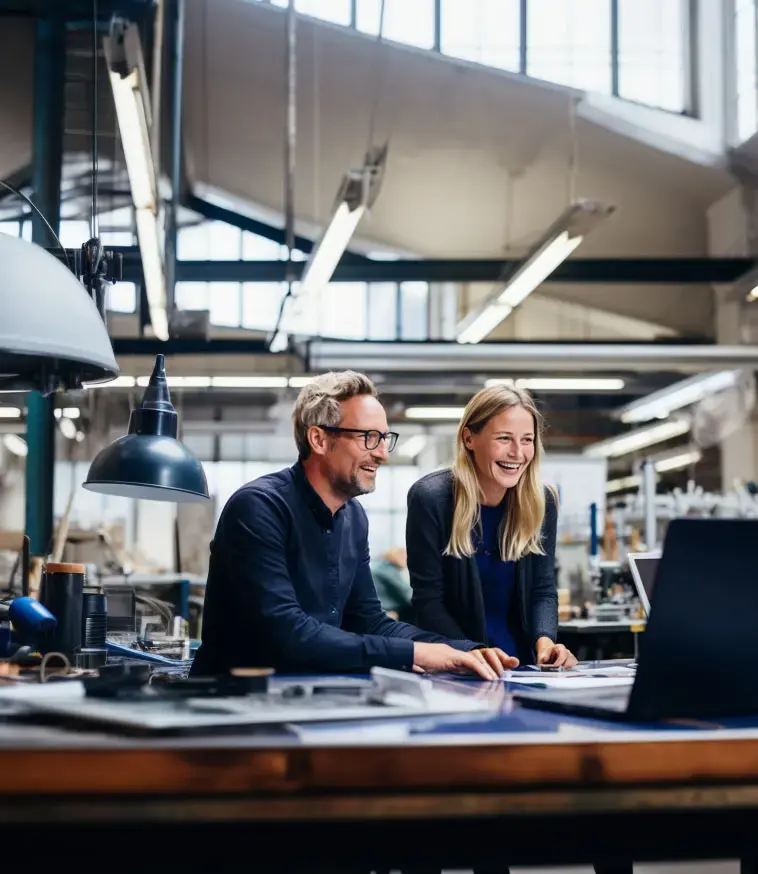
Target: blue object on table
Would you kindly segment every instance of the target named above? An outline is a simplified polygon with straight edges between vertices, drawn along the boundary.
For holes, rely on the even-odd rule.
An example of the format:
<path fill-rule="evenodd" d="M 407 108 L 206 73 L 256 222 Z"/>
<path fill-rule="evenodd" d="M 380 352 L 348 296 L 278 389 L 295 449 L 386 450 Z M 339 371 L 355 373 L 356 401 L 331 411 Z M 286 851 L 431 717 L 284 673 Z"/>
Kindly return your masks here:
<path fill-rule="evenodd" d="M 37 599 L 30 597 L 20 597 L 13 600 L 10 606 L 8 616 L 18 637 L 25 643 L 34 645 L 38 643 L 41 638 L 50 634 L 55 630 L 57 623 L 55 616 Z"/>

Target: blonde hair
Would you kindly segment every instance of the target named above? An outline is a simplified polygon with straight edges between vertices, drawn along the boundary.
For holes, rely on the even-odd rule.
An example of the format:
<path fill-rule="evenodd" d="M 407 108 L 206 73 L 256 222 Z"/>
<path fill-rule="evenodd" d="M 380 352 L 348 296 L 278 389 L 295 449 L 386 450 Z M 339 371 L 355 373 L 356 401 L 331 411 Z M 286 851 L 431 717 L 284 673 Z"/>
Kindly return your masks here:
<path fill-rule="evenodd" d="M 543 420 L 530 395 L 526 391 L 502 385 L 481 389 L 467 404 L 457 431 L 455 460 L 453 464 L 454 506 L 451 536 L 443 554 L 459 558 L 471 556 L 475 551 L 472 539 L 472 529 L 481 524 L 480 503 L 482 494 L 477 475 L 472 451 L 467 448 L 464 441 L 465 428 L 478 434 L 492 418 L 507 409 L 521 407 L 530 413 L 534 422 L 534 456 L 509 496 L 507 511 L 500 535 L 500 555 L 503 561 L 516 561 L 528 554 L 544 555 L 541 540 L 541 529 L 545 513 L 545 492 L 540 479 L 539 468 L 543 452 L 542 436 Z"/>
<path fill-rule="evenodd" d="M 300 461 L 305 460 L 311 454 L 307 431 L 314 426 L 339 426 L 342 419 L 341 402 L 356 396 L 369 395 L 376 397 L 377 391 L 372 381 L 366 375 L 350 370 L 339 372 L 328 372 L 315 378 L 300 390 L 292 414 L 295 440 Z"/>

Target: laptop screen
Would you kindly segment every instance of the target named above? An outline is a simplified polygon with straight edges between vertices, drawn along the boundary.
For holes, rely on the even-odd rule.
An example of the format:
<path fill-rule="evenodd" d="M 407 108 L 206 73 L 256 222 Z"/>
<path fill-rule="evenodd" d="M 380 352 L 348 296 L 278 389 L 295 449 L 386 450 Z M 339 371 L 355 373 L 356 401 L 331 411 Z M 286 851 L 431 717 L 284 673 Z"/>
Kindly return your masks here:
<path fill-rule="evenodd" d="M 658 567 L 660 561 L 660 557 L 639 555 L 635 556 L 630 556 L 630 564 L 633 569 L 633 575 L 640 599 L 647 615 L 649 609 L 656 575 Z"/>

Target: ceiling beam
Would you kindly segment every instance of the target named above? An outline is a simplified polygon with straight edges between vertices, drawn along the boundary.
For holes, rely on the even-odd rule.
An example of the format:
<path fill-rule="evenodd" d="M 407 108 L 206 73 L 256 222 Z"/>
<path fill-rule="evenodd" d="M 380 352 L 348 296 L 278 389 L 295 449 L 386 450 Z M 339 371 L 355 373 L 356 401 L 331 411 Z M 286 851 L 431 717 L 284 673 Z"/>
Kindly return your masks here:
<path fill-rule="evenodd" d="M 756 266 L 756 260 L 748 258 L 575 258 L 564 262 L 550 276 L 549 283 L 656 284 L 731 284 Z M 501 282 L 523 262 L 517 260 L 491 259 L 404 259 L 388 261 L 366 259 L 361 262 L 340 262 L 332 278 L 333 282 L 398 282 L 415 281 L 438 282 Z M 177 281 L 208 282 L 285 282 L 287 265 L 285 261 L 200 261 L 182 260 L 177 263 Z M 124 255 L 124 280 L 139 281 L 141 277 L 139 253 L 137 247 L 113 247 Z M 292 266 L 296 280 L 301 275 L 305 262 L 295 262 Z"/>

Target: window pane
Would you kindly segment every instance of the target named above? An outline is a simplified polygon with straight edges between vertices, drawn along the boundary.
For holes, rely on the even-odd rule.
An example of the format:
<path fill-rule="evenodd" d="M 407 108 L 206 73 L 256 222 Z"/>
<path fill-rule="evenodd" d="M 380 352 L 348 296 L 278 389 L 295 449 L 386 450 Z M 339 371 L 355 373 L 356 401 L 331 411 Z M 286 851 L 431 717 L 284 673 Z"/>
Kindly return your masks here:
<path fill-rule="evenodd" d="M 756 27 L 755 0 L 737 0 L 735 11 L 736 85 L 737 115 L 737 141 L 742 142 L 753 134 L 758 126 L 758 116 L 757 112 L 758 90 L 756 82 Z"/>
<path fill-rule="evenodd" d="M 19 222 L 5 221 L 0 223 L 0 233 L 5 233 L 17 237 L 19 236 Z"/>
<path fill-rule="evenodd" d="M 270 331 L 274 328 L 283 297 L 286 292 L 286 283 L 243 283 L 242 312 L 242 328 Z"/>
<path fill-rule="evenodd" d="M 195 310 L 202 310 L 208 308 L 208 284 L 203 282 L 177 282 L 175 289 L 175 302 L 178 309 Z"/>
<path fill-rule="evenodd" d="M 318 323 L 317 332 L 319 336 L 335 338 L 365 339 L 366 329 L 367 283 L 330 283 L 319 293 L 320 300 L 318 308 Z"/>
<path fill-rule="evenodd" d="M 136 312 L 136 287 L 134 283 L 124 282 L 118 282 L 108 288 L 106 299 L 107 303 L 107 308 L 111 311 L 125 313 L 132 313 Z"/>
<path fill-rule="evenodd" d="M 434 0 L 385 0 L 385 6 L 383 26 L 383 38 L 427 49 L 434 48 Z M 358 30 L 374 35 L 378 35 L 381 12 L 381 0 L 358 0 L 356 22 Z"/>
<path fill-rule="evenodd" d="M 286 248 L 278 243 L 250 232 L 243 232 L 242 239 L 242 260 L 278 260 L 286 258 Z"/>
<path fill-rule="evenodd" d="M 619 0 L 619 94 L 624 98 L 679 112 L 686 108 L 684 63 L 685 59 L 684 45 L 686 22 L 683 0 Z"/>
<path fill-rule="evenodd" d="M 425 340 L 428 336 L 428 315 L 427 311 L 428 297 L 428 284 L 424 282 L 406 282 L 401 284 L 401 340 Z"/>
<path fill-rule="evenodd" d="M 210 308 L 210 320 L 213 325 L 232 327 L 239 327 L 241 319 L 240 304 L 240 283 L 212 282 L 208 284 Z"/>
<path fill-rule="evenodd" d="M 520 67 L 520 0 L 441 0 L 441 51 L 451 56 L 503 69 L 518 71 Z"/>
<path fill-rule="evenodd" d="M 296 0 L 296 11 L 318 18 L 338 24 L 346 26 L 350 24 L 351 18 L 351 0 Z"/>
<path fill-rule="evenodd" d="M 571 87 L 603 93 L 611 93 L 610 0 L 529 0 L 527 22 L 527 72 L 531 76 Z"/>
<path fill-rule="evenodd" d="M 368 286 L 368 339 L 375 340 L 392 340 L 397 339 L 397 304 L 398 292 L 396 283 L 374 283 Z"/>
<path fill-rule="evenodd" d="M 78 220 L 65 220 L 60 223 L 59 233 L 58 236 L 64 248 L 72 248 L 79 249 L 91 236 L 89 222 Z"/>

